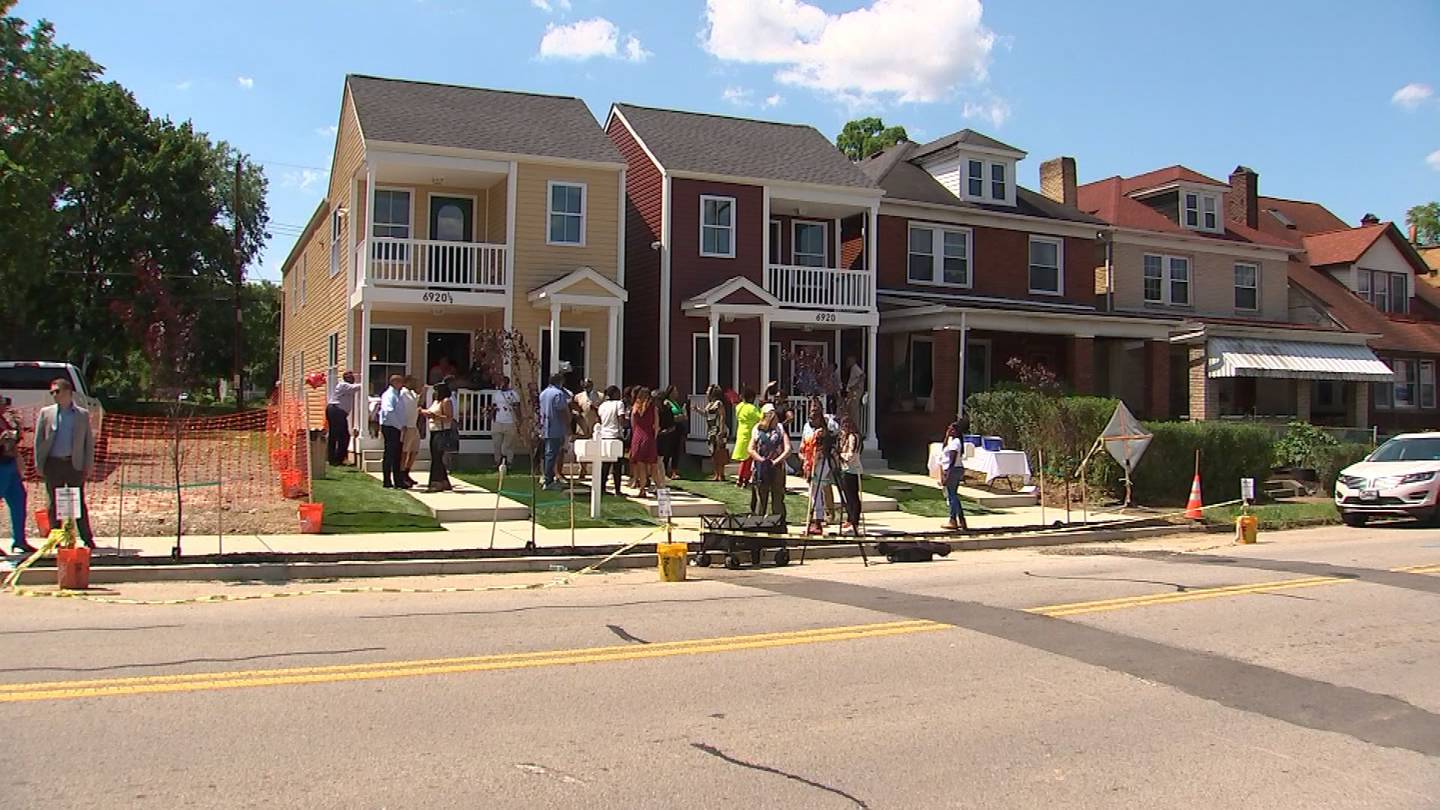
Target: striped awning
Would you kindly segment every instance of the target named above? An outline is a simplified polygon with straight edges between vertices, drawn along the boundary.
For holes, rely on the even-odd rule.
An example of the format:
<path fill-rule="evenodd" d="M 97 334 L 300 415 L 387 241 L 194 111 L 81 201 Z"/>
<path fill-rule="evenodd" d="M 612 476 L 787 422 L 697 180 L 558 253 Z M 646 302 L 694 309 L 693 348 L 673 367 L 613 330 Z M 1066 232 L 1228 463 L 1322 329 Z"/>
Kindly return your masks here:
<path fill-rule="evenodd" d="M 1389 382 L 1393 380 L 1393 371 L 1367 347 L 1360 345 L 1227 337 L 1213 337 L 1207 343 L 1208 377 L 1215 378 L 1249 377 L 1285 379 L 1336 380 L 1364 382 Z"/>

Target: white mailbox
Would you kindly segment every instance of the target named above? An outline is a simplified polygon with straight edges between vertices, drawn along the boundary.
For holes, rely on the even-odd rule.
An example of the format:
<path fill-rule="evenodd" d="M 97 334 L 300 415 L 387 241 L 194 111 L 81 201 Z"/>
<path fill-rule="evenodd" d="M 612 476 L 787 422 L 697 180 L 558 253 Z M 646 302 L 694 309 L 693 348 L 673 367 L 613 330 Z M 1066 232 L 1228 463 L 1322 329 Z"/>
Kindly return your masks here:
<path fill-rule="evenodd" d="M 591 496 L 590 515 L 592 519 L 599 519 L 601 515 L 601 494 L 603 489 L 602 470 L 601 463 L 617 461 L 623 452 L 623 443 L 617 439 L 577 439 L 574 444 L 576 458 L 592 465 L 590 478 Z"/>

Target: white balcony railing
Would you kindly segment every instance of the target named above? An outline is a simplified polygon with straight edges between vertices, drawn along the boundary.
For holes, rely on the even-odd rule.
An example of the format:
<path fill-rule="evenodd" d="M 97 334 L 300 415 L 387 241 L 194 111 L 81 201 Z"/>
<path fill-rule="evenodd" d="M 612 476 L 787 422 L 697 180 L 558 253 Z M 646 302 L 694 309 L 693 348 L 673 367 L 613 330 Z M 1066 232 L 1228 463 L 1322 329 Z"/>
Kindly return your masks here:
<path fill-rule="evenodd" d="M 491 414 L 490 409 L 494 394 L 493 390 L 459 389 L 455 392 L 456 408 L 456 424 L 459 435 L 463 437 L 482 437 L 489 436 L 491 432 Z"/>
<path fill-rule="evenodd" d="M 780 300 L 783 305 L 804 308 L 827 309 L 871 309 L 874 305 L 874 279 L 868 271 L 788 265 L 767 265 L 765 280 L 765 290 Z"/>
<path fill-rule="evenodd" d="M 355 266 L 360 272 L 358 280 L 361 285 L 482 292 L 504 292 L 506 288 L 506 265 L 507 245 L 498 244 L 376 237 L 370 240 L 362 240 L 356 249 Z"/>

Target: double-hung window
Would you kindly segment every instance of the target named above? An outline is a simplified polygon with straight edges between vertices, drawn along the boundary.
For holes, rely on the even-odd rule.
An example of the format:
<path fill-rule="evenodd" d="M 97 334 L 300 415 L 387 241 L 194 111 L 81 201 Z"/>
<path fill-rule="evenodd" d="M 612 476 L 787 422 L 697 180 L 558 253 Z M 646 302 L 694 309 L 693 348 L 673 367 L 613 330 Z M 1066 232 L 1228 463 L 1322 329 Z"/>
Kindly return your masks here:
<path fill-rule="evenodd" d="M 384 240 L 407 240 L 411 238 L 411 193 L 407 190 L 377 189 L 374 193 L 374 211 L 372 217 L 372 231 L 376 241 L 370 251 L 374 260 L 402 262 L 408 260 L 408 245 Z"/>
<path fill-rule="evenodd" d="M 585 206 L 586 184 L 551 181 L 548 186 L 547 217 L 547 244 L 583 246 L 585 239 Z"/>
<path fill-rule="evenodd" d="M 992 163 L 990 167 L 991 169 L 991 197 L 995 200 L 1006 200 L 1006 168 L 1004 163 Z"/>
<path fill-rule="evenodd" d="M 795 265 L 811 267 L 826 267 L 826 226 L 822 223 L 817 222 L 795 221 L 793 225 L 792 260 Z"/>
<path fill-rule="evenodd" d="M 984 189 L 984 163 L 979 160 L 969 160 L 967 163 L 967 187 L 968 195 L 972 197 L 982 197 Z"/>
<path fill-rule="evenodd" d="M 339 273 L 342 244 L 342 218 L 341 211 L 338 207 L 333 210 L 331 218 L 330 241 L 330 275 L 333 276 Z"/>
<path fill-rule="evenodd" d="M 1219 212 L 1219 199 L 1217 195 L 1186 191 L 1182 193 L 1182 224 L 1188 228 L 1216 232 L 1220 231 Z"/>
<path fill-rule="evenodd" d="M 1378 310 L 1383 312 L 1402 313 L 1408 312 L 1408 290 L 1405 274 L 1369 270 L 1356 268 L 1356 287 L 1358 296 L 1370 303 Z"/>
<path fill-rule="evenodd" d="M 298 303 L 302 308 L 306 301 L 306 293 L 308 278 L 308 255 L 302 252 L 298 269 L 299 273 L 297 284 L 298 292 Z"/>
<path fill-rule="evenodd" d="M 1394 372 L 1395 380 L 1390 383 L 1378 383 L 1374 385 L 1376 407 L 1384 409 L 1435 409 L 1436 402 L 1435 362 L 1430 360 L 1392 359 L 1387 362 Z"/>
<path fill-rule="evenodd" d="M 1202 218 L 1204 230 L 1217 230 L 1217 208 L 1218 202 L 1216 197 L 1207 195 L 1201 197 L 1202 211 Z"/>
<path fill-rule="evenodd" d="M 712 257 L 735 258 L 735 198 L 702 195 L 700 206 L 701 233 L 700 256 Z"/>
<path fill-rule="evenodd" d="M 1245 263 L 1236 263 L 1233 268 L 1234 278 L 1234 308 L 1238 311 L 1255 311 L 1259 309 L 1259 270 L 1258 265 Z"/>
<path fill-rule="evenodd" d="M 1191 302 L 1190 289 L 1190 266 L 1188 258 L 1148 254 L 1143 257 L 1143 276 L 1144 298 L 1145 303 L 1178 306 L 1189 306 Z"/>
<path fill-rule="evenodd" d="M 913 283 L 936 284 L 964 287 L 971 286 L 971 267 L 970 262 L 972 233 L 969 229 L 949 228 L 919 225 L 912 225 L 909 230 L 908 265 L 908 280 Z"/>
<path fill-rule="evenodd" d="M 1031 236 L 1029 240 L 1029 293 L 1058 295 L 1063 293 L 1063 246 L 1060 239 L 1036 236 Z"/>

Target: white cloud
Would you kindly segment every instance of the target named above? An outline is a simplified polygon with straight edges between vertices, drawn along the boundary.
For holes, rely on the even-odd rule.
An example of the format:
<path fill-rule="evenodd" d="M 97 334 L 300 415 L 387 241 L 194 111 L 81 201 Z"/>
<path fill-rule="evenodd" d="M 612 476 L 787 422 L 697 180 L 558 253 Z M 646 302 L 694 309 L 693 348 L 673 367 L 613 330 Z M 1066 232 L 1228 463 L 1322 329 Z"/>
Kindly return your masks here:
<path fill-rule="evenodd" d="M 1425 160 L 1426 164 L 1437 171 L 1440 171 L 1440 149 L 1437 149 L 1426 156 Z"/>
<path fill-rule="evenodd" d="M 727 86 L 722 92 L 721 96 L 723 100 L 736 106 L 748 106 L 753 93 L 750 89 L 734 86 Z"/>
<path fill-rule="evenodd" d="M 997 36 L 981 24 L 981 0 L 950 0 L 941 4 L 928 0 L 875 0 L 867 7 L 834 15 L 801 0 L 707 0 L 704 50 L 725 61 L 776 65 L 775 78 L 782 83 L 815 89 L 853 103 L 888 97 L 901 102 L 937 102 L 967 84 L 984 82 Z"/>
<path fill-rule="evenodd" d="M 550 0 L 531 0 L 531 5 L 540 10 L 546 13 L 551 13 L 557 9 L 561 11 L 567 12 L 571 10 L 571 0 L 555 0 L 555 2 L 550 2 Z"/>
<path fill-rule="evenodd" d="M 780 94 L 776 93 L 766 97 L 763 102 L 763 106 L 767 108 L 772 108 L 780 106 L 784 100 Z"/>
<path fill-rule="evenodd" d="M 281 186 L 285 188 L 292 188 L 300 190 L 307 190 L 328 176 L 328 171 L 312 169 L 302 169 L 285 172 L 281 177 Z"/>
<path fill-rule="evenodd" d="M 317 136 L 327 138 L 331 138 L 335 137 L 338 131 L 338 125 L 331 125 L 324 127 L 317 127 L 314 131 Z"/>
<path fill-rule="evenodd" d="M 1391 102 L 1406 109 L 1413 110 L 1433 96 L 1433 90 L 1430 86 L 1419 83 L 1410 83 L 1395 91 L 1392 95 Z"/>
<path fill-rule="evenodd" d="M 241 76 L 237 76 L 237 82 L 239 86 L 246 90 L 253 89 L 255 83 L 253 77 Z"/>
<path fill-rule="evenodd" d="M 966 101 L 962 108 L 962 114 L 965 119 L 979 119 L 987 121 L 994 127 L 1001 127 L 1009 117 L 1011 111 L 1008 103 L 1002 99 L 992 96 L 978 102 Z"/>
<path fill-rule="evenodd" d="M 598 17 L 563 25 L 548 24 L 541 41 L 539 51 L 540 58 L 552 58 L 576 60 L 584 60 L 596 57 L 621 58 L 633 62 L 642 62 L 651 55 L 634 35 L 627 36 L 622 55 L 619 45 L 620 32 L 614 23 L 602 17 Z"/>
<path fill-rule="evenodd" d="M 187 79 L 176 84 L 174 88 L 178 91 L 183 92 L 190 90 L 193 86 L 193 80 Z"/>

